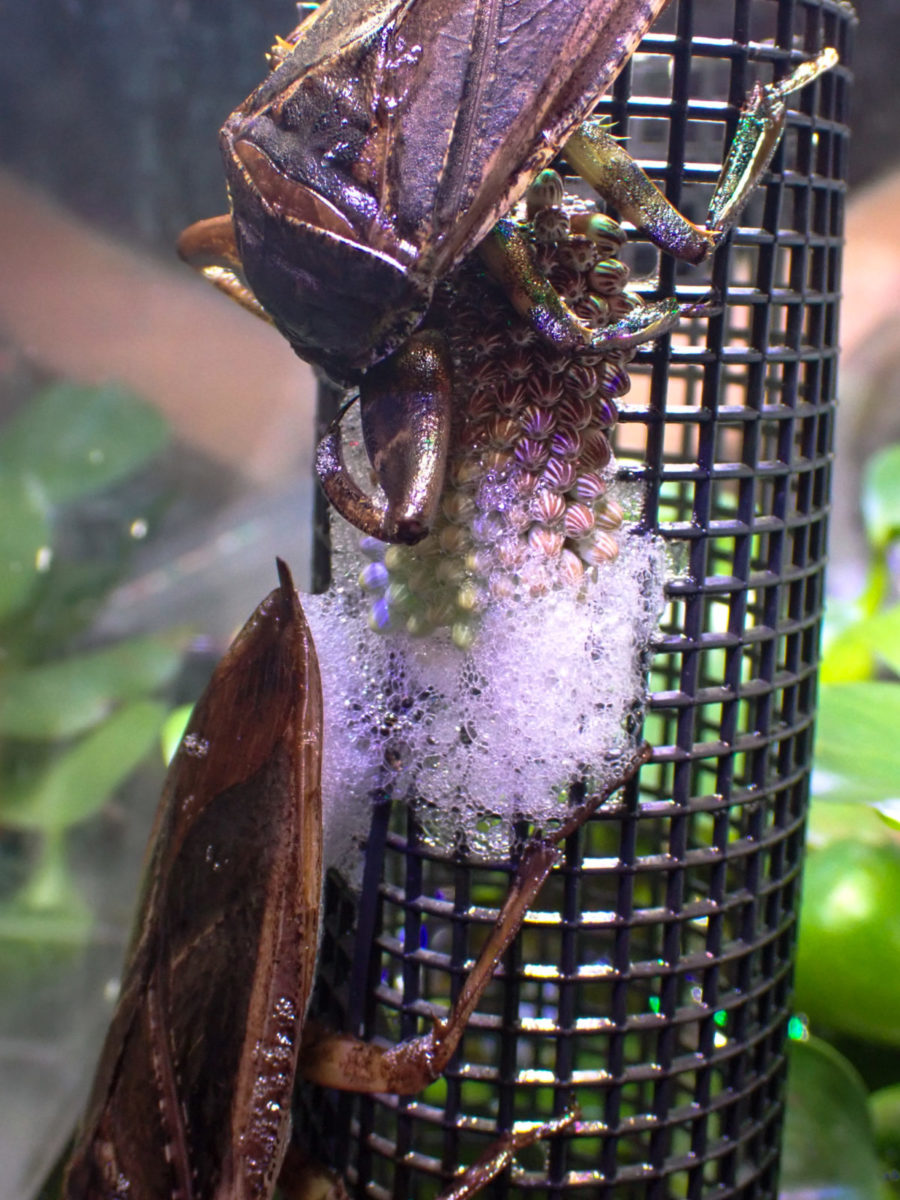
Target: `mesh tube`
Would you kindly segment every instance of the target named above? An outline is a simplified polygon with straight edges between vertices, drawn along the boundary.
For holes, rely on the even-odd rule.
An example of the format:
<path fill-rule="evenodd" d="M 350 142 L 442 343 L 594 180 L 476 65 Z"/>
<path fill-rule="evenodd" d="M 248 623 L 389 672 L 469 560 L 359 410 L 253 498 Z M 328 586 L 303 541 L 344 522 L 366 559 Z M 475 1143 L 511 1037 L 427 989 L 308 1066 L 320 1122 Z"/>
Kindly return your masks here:
<path fill-rule="evenodd" d="M 793 953 L 815 709 L 837 359 L 851 11 L 833 0 L 686 0 L 672 4 L 599 109 L 681 211 L 701 223 L 743 97 L 754 79 L 770 80 L 826 45 L 837 47 L 843 65 L 791 98 L 787 133 L 736 234 L 705 268 L 685 268 L 645 243 L 631 250 L 635 274 L 655 276 L 647 294 L 699 299 L 712 291 L 724 301 L 720 314 L 690 323 L 639 352 L 617 430 L 618 462 L 645 489 L 644 525 L 671 545 L 673 571 L 652 664 L 645 736 L 655 751 L 638 778 L 565 844 L 565 858 L 484 998 L 445 1077 L 414 1099 L 303 1091 L 300 1119 L 318 1153 L 342 1172 L 351 1195 L 406 1200 L 437 1195 L 459 1166 L 477 1159 L 501 1128 L 562 1112 L 574 1094 L 580 1108 L 579 1126 L 522 1155 L 519 1166 L 485 1188 L 485 1196 L 599 1196 L 614 1186 L 619 1197 L 775 1196 Z M 318 1008 L 350 1031 L 395 1041 L 422 1031 L 456 992 L 509 884 L 510 864 L 474 865 L 442 857 L 424 845 L 407 811 L 376 805 L 360 899 L 329 878 Z"/>

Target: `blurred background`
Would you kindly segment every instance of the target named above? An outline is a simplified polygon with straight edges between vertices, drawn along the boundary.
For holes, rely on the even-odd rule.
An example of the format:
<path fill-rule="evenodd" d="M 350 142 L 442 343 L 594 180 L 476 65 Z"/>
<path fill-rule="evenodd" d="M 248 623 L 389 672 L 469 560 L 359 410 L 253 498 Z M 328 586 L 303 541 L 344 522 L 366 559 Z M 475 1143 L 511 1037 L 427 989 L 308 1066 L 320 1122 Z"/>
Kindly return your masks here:
<path fill-rule="evenodd" d="M 173 244 L 182 227 L 226 210 L 217 132 L 225 116 L 261 80 L 267 47 L 295 24 L 290 0 L 31 0 L 0 7 L 0 846 L 0 1200 L 33 1196 L 65 1143 L 109 1012 L 141 853 L 163 766 L 158 742 L 199 689 L 232 632 L 274 582 L 274 554 L 287 558 L 302 589 L 311 585 L 314 377 L 277 334 L 216 293 L 175 259 Z M 831 602 L 817 783 L 801 947 L 797 1043 L 824 1035 L 795 1071 L 786 1192 L 819 1191 L 822 1153 L 811 1130 L 827 1129 L 835 1181 L 850 1194 L 881 1196 L 900 1179 L 900 758 L 896 749 L 900 704 L 900 618 L 897 601 L 900 465 L 900 0 L 861 0 L 856 56 L 855 120 L 844 276 L 843 357 L 832 532 Z M 99 857 L 107 871 L 101 888 L 92 869 Z"/>

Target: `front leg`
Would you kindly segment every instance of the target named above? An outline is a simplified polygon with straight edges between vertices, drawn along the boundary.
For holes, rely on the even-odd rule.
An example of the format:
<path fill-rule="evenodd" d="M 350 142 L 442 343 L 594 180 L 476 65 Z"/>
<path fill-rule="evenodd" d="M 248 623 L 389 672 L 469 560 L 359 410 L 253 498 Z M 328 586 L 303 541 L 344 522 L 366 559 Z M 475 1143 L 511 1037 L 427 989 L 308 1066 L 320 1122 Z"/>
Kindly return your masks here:
<path fill-rule="evenodd" d="M 837 53 L 828 48 L 811 61 L 803 64 L 784 80 L 767 85 L 757 84 L 744 101 L 736 132 L 710 202 L 706 227 L 697 226 L 684 217 L 664 196 L 610 133 L 603 119 L 587 120 L 566 144 L 563 154 L 571 166 L 610 204 L 661 249 L 683 261 L 696 264 L 707 258 L 735 223 L 768 166 L 782 137 L 786 116 L 785 97 L 804 87 L 837 64 Z"/>
<path fill-rule="evenodd" d="M 342 516 L 363 532 L 382 541 L 413 544 L 425 537 L 433 519 L 443 486 L 451 427 L 451 364 L 443 337 L 432 330 L 413 335 L 399 350 L 367 371 L 360 384 L 361 421 L 366 449 L 384 498 L 379 500 L 364 491 L 350 475 L 343 458 L 340 418 L 334 422 L 319 445 L 315 464 L 324 493 Z"/>
<path fill-rule="evenodd" d="M 253 314 L 272 325 L 272 319 L 257 299 L 244 278 L 242 262 L 236 243 L 233 221 L 230 213 L 196 222 L 183 231 L 177 240 L 177 252 L 182 259 L 227 295 Z"/>
<path fill-rule="evenodd" d="M 604 119 L 587 120 L 566 144 L 563 153 L 570 165 L 610 204 L 661 249 L 683 261 L 696 264 L 705 260 L 732 228 L 767 167 L 782 136 L 786 114 L 785 97 L 807 85 L 838 63 L 835 50 L 827 49 L 811 61 L 803 64 L 782 82 L 754 87 L 743 106 L 738 128 L 711 199 L 706 227 L 695 225 L 681 214 L 666 198 L 608 130 Z M 672 298 L 636 306 L 624 316 L 598 330 L 578 318 L 539 271 L 528 243 L 514 222 L 502 219 L 478 249 L 484 262 L 506 292 L 512 304 L 546 342 L 564 349 L 624 350 L 655 339 L 674 329 L 683 317 L 711 314 L 709 303 L 682 305 Z M 553 171 L 544 171 L 532 187 L 547 198 L 555 189 L 562 196 L 562 183 Z M 591 238 L 590 220 L 577 231 Z"/>
<path fill-rule="evenodd" d="M 674 329 L 682 318 L 693 315 L 709 315 L 709 306 L 702 304 L 683 305 L 671 298 L 647 304 L 636 303 L 632 310 L 618 320 L 598 329 L 581 320 L 569 307 L 539 269 L 530 246 L 520 229 L 513 221 L 502 219 L 478 248 L 482 260 L 503 288 L 516 311 L 528 321 L 545 342 L 563 350 L 600 349 L 604 350 L 627 349 L 655 339 Z M 548 170 L 539 176 L 538 183 L 556 173 Z M 585 233 L 591 237 L 590 224 L 585 222 Z"/>

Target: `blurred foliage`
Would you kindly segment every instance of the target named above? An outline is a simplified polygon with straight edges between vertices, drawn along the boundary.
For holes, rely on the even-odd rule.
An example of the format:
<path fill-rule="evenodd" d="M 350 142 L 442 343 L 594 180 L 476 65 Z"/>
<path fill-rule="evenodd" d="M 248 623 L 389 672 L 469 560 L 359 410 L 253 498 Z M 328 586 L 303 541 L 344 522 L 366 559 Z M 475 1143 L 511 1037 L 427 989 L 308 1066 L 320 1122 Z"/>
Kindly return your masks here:
<path fill-rule="evenodd" d="M 122 391 L 57 385 L 42 392 L 7 427 L 0 454 L 0 500 L 6 517 L 0 530 L 0 896 L 0 963 L 27 946 L 68 949 L 89 939 L 92 917 L 71 873 L 67 843 L 73 829 L 104 811 L 118 787 L 162 736 L 171 750 L 180 736 L 187 710 L 170 713 L 157 697 L 180 669 L 183 634 L 144 635 L 101 647 L 89 642 L 91 623 L 108 592 L 123 577 L 145 517 L 120 511 L 93 549 L 76 536 L 79 510 L 145 468 L 165 443 L 166 432 L 158 416 Z M 900 737 L 900 605 L 897 601 L 897 558 L 900 551 L 900 445 L 877 454 L 866 472 L 863 507 L 871 560 L 858 600 L 830 611 L 822 666 L 816 766 L 800 934 L 782 1181 L 783 1198 L 844 1195 L 849 1200 L 890 1200 L 900 1193 Z"/>
<path fill-rule="evenodd" d="M 168 708 L 157 696 L 179 672 L 184 633 L 137 637 L 98 647 L 91 642 L 91 625 L 110 591 L 127 573 L 134 544 L 146 534 L 153 513 L 160 510 L 166 499 L 141 487 L 129 500 L 128 484 L 146 470 L 168 441 L 165 423 L 155 411 L 116 386 L 91 388 L 58 383 L 35 393 L 3 429 L 0 457 L 0 807 L 0 963 L 21 963 L 24 949 L 71 949 L 89 937 L 92 915 L 72 875 L 67 846 L 72 830 L 103 811 L 122 784 L 157 743 Z"/>
<path fill-rule="evenodd" d="M 865 473 L 862 502 L 870 563 L 857 600 L 829 609 L 822 666 L 813 793 L 799 935 L 795 1006 L 800 1019 L 795 1022 L 782 1185 L 785 1195 L 842 1195 L 875 1200 L 900 1195 L 900 682 L 900 603 L 896 602 L 900 543 L 900 444 L 882 450 L 870 460 Z"/>
<path fill-rule="evenodd" d="M 781 1198 L 794 1196 L 808 1198 L 813 1196 L 876 1197 L 881 1193 L 883 1173 L 875 1145 L 872 1121 L 868 1111 L 865 1085 L 856 1070 L 844 1056 L 823 1040 L 811 1037 L 791 1043 L 789 1085 L 787 1101 L 789 1115 L 784 1134 Z"/>

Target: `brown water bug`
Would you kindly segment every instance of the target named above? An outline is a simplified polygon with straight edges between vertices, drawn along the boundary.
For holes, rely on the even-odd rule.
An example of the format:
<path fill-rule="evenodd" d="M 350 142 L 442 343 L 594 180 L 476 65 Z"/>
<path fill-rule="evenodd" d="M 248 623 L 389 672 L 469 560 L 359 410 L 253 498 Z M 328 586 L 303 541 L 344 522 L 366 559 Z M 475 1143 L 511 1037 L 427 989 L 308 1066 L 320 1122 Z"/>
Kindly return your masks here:
<path fill-rule="evenodd" d="M 315 648 L 288 569 L 279 561 L 280 585 L 256 609 L 218 666 L 197 705 L 169 770 L 148 851 L 139 907 L 116 1006 L 62 1189 L 67 1200 L 270 1200 L 286 1154 L 295 1072 L 327 1088 L 411 1095 L 442 1074 L 498 964 L 558 858 L 558 847 L 648 756 L 640 748 L 614 786 L 587 799 L 548 838 L 527 843 L 497 919 L 450 1012 L 423 1035 L 388 1048 L 309 1024 L 305 1017 L 318 955 L 322 864 L 321 760 L 322 696 Z M 465 1200 L 508 1165 L 514 1153 L 539 1139 L 562 1134 L 578 1121 L 574 1108 L 543 1122 L 503 1133 L 480 1161 L 455 1177 L 447 1196 Z M 343 1197 L 343 1186 L 320 1168 L 292 1154 L 286 1194 L 294 1198 Z"/>
<path fill-rule="evenodd" d="M 178 241 L 181 255 L 242 304 L 274 323 L 300 355 L 340 383 L 359 387 L 364 441 L 381 490 L 370 496 L 345 469 L 338 421 L 321 441 L 316 465 L 322 486 L 337 509 L 357 527 L 383 540 L 413 543 L 426 535 L 440 496 L 449 438 L 451 369 L 443 338 L 427 324 L 435 284 L 475 248 L 542 340 L 574 350 L 633 346 L 670 330 L 686 310 L 670 299 L 638 308 L 598 330 L 585 323 L 560 299 L 507 214 L 535 177 L 561 150 L 572 167 L 661 248 L 690 263 L 704 260 L 731 227 L 770 160 L 785 124 L 785 96 L 809 83 L 838 60 L 830 48 L 797 67 L 786 79 L 751 90 L 709 208 L 706 227 L 692 225 L 673 208 L 590 111 L 621 70 L 668 0 L 390 0 L 327 0 L 270 52 L 271 73 L 225 122 L 220 134 L 232 210 L 189 227 Z"/>

